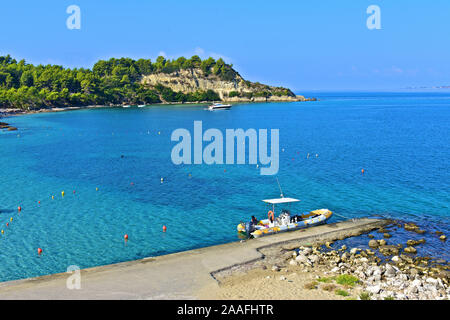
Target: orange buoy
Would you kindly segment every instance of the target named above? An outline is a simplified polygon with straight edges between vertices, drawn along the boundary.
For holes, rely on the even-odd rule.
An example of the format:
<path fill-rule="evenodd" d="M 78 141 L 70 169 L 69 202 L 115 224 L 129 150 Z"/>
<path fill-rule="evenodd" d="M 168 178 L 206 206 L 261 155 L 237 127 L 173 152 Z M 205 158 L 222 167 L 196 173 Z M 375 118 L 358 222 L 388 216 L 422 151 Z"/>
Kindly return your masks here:
<path fill-rule="evenodd" d="M 125 234 L 124 237 L 125 240 L 128 240 L 128 234 Z"/>
<path fill-rule="evenodd" d="M 42 249 L 40 248 L 37 249 L 39 256 L 42 252 Z"/>
<path fill-rule="evenodd" d="M 22 210 L 21 206 L 18 206 L 18 211 L 20 212 Z"/>
<path fill-rule="evenodd" d="M 9 223 L 6 223 L 7 228 L 9 225 Z"/>
<path fill-rule="evenodd" d="M 163 227 L 163 232 L 166 232 L 167 228 L 164 224 Z"/>
<path fill-rule="evenodd" d="M 38 201 L 38 204 L 41 204 L 41 201 Z"/>
<path fill-rule="evenodd" d="M 361 169 L 361 174 L 364 174 L 365 172 L 365 170 L 363 169 Z"/>

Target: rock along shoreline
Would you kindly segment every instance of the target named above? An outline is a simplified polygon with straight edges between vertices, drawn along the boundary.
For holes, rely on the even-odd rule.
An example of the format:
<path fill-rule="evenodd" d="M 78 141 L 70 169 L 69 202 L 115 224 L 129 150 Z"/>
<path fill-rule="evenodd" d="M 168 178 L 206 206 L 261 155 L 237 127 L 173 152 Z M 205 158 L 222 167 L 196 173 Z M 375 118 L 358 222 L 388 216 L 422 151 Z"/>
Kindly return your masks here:
<path fill-rule="evenodd" d="M 383 235 L 383 239 L 377 240 L 373 239 L 373 235 L 366 231 L 356 234 L 352 234 L 300 244 L 294 244 L 260 250 L 265 256 L 264 260 L 218 273 L 216 277 L 223 285 L 216 293 L 215 298 L 254 298 L 255 292 L 276 293 L 276 299 L 337 299 L 360 300 L 448 300 L 450 296 L 450 281 L 449 262 L 441 259 L 424 256 L 417 256 L 417 250 L 408 249 L 424 244 L 425 240 L 408 240 L 406 244 L 387 244 L 396 227 L 418 234 L 426 232 L 413 223 L 401 223 L 397 221 L 389 221 L 389 223 L 372 231 Z M 347 245 L 336 246 L 340 241 L 358 237 L 366 238 L 369 248 L 347 247 Z M 446 236 L 437 230 L 434 235 L 442 241 L 446 241 Z M 251 281 L 256 288 L 248 293 L 246 288 Z"/>

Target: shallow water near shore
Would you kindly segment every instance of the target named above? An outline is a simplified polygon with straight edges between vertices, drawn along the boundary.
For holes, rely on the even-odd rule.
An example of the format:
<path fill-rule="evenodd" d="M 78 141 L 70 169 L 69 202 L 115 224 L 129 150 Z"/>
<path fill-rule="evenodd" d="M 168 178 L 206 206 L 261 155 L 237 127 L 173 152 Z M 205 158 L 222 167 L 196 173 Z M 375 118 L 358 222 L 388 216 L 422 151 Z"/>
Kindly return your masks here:
<path fill-rule="evenodd" d="M 194 120 L 203 120 L 203 129 L 216 128 L 222 131 L 235 128 L 280 129 L 280 168 L 277 176 L 286 195 L 303 200 L 290 210 L 301 212 L 319 208 L 328 208 L 337 214 L 330 222 L 356 217 L 377 215 L 414 222 L 427 231 L 427 243 L 417 247 L 419 254 L 436 256 L 449 261 L 448 243 L 431 234 L 438 229 L 450 237 L 449 217 L 450 213 L 450 93 L 319 93 L 317 102 L 235 104 L 229 111 L 208 112 L 201 106 L 154 106 L 142 108 L 102 108 L 12 117 L 2 120 L 20 129 L 14 132 L 0 131 L 0 146 L 2 153 L 0 164 L 0 221 L 4 234 L 0 236 L 0 282 L 66 271 L 69 265 L 85 268 L 165 254 L 238 240 L 235 225 L 253 215 L 265 219 L 268 208 L 261 200 L 280 196 L 275 176 L 262 176 L 256 165 L 174 165 L 171 160 L 171 151 L 175 143 L 170 140 L 172 130 L 186 128 L 192 132 Z M 399 232 L 395 243 L 425 237 Z M 37 253 L 37 247 L 44 249 L 41 257 Z M 162 232 L 162 225 L 167 225 L 167 232 Z M 126 243 L 123 238 L 126 233 L 130 237 Z"/>

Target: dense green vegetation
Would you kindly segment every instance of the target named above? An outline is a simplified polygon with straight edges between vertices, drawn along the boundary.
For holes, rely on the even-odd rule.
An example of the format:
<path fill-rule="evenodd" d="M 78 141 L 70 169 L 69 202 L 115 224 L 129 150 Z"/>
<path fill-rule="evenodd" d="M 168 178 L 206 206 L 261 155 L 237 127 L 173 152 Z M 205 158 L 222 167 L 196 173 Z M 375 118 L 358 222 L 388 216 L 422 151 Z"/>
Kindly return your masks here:
<path fill-rule="evenodd" d="M 175 60 L 167 60 L 160 55 L 154 63 L 149 59 L 143 59 L 135 60 L 128 58 L 101 60 L 96 63 L 92 69 L 79 68 L 71 69 L 55 65 L 41 65 L 35 66 L 22 60 L 18 62 L 9 55 L 0 57 L 0 107 L 28 109 L 51 107 L 96 105 L 145 104 L 164 102 L 187 102 L 220 100 L 218 94 L 211 90 L 184 94 L 180 92 L 174 92 L 169 88 L 159 85 L 152 87 L 144 86 L 139 82 L 142 76 L 154 73 L 171 73 L 183 69 L 201 68 L 206 76 L 213 74 L 224 80 L 233 80 L 237 74 L 230 65 L 226 64 L 222 59 L 215 60 L 211 58 L 202 61 L 197 55 L 188 59 L 181 57 Z"/>

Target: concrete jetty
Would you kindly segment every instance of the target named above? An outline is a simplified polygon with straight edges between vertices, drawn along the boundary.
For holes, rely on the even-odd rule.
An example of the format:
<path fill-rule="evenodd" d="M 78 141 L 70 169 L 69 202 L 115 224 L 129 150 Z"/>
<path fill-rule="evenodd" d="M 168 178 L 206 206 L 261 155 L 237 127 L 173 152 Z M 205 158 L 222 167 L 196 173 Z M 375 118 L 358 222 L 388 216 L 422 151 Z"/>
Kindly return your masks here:
<path fill-rule="evenodd" d="M 295 231 L 277 234 L 265 237 L 192 250 L 161 256 L 81 270 L 81 289 L 68 289 L 66 283 L 71 274 L 63 273 L 20 280 L 0 283 L 0 299 L 152 299 L 196 299 L 198 291 L 208 285 L 219 285 L 212 275 L 216 272 L 263 258 L 258 249 L 279 245 L 296 245 L 357 235 L 380 227 L 388 223 L 388 220 L 363 218 L 354 220 L 322 225 Z"/>

